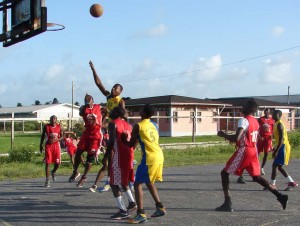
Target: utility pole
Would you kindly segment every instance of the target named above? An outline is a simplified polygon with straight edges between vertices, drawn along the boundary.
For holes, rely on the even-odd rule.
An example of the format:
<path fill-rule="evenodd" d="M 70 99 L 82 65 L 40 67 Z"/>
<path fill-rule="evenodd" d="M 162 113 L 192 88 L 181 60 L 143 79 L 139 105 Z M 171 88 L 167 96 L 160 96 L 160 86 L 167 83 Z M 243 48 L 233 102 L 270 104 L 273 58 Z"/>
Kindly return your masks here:
<path fill-rule="evenodd" d="M 71 118 L 71 131 L 73 128 L 73 120 L 72 122 L 73 118 L 74 114 L 73 115 L 74 107 L 74 81 L 72 81 L 72 103 Z"/>
<path fill-rule="evenodd" d="M 289 106 L 290 100 L 290 86 L 288 86 L 288 94 L 287 103 Z"/>

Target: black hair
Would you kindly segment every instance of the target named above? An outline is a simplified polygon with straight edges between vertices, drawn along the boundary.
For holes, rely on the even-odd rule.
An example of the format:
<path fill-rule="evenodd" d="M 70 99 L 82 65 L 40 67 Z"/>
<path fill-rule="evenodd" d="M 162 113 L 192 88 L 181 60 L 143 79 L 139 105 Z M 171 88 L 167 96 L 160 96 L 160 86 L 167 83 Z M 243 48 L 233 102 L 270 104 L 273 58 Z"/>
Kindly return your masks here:
<path fill-rule="evenodd" d="M 244 115 L 248 115 L 253 114 L 257 111 L 258 106 L 256 102 L 252 100 L 247 101 L 243 106 L 242 111 L 242 112 Z"/>
<path fill-rule="evenodd" d="M 123 118 L 126 113 L 125 109 L 120 106 L 116 106 L 118 107 L 113 108 L 110 112 L 109 114 L 110 118 L 115 119 L 119 117 Z"/>
<path fill-rule="evenodd" d="M 112 87 L 120 86 L 121 91 L 123 91 L 123 86 L 121 84 L 117 83 Z"/>
<path fill-rule="evenodd" d="M 150 118 L 154 115 L 156 110 L 155 109 L 152 105 L 148 104 L 145 104 L 143 108 L 143 112 L 144 112 L 146 117 L 149 118 Z"/>
<path fill-rule="evenodd" d="M 280 118 L 281 116 L 282 118 L 282 111 L 280 110 L 274 110 L 273 115 L 274 115 L 278 114 Z"/>
<path fill-rule="evenodd" d="M 56 115 L 52 115 L 50 118 L 50 120 L 54 118 L 58 118 L 57 117 Z"/>

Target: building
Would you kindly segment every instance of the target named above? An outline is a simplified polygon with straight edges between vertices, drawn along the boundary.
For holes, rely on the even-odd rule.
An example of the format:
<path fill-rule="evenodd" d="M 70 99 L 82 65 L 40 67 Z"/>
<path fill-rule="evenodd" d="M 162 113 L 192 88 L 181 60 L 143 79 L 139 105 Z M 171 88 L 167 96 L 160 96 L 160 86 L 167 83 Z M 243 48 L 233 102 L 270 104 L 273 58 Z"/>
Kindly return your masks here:
<path fill-rule="evenodd" d="M 251 100 L 255 102 L 259 107 L 255 117 L 262 117 L 264 109 L 268 108 L 273 110 L 276 109 L 281 110 L 283 114 L 282 119 L 286 127 L 287 131 L 295 130 L 295 114 L 298 107 L 284 103 L 277 102 L 265 99 L 261 99 L 256 97 L 233 97 L 231 98 L 225 98 L 213 99 L 213 100 L 226 103 L 231 104 L 231 106 L 226 106 L 219 116 L 225 117 L 220 120 L 220 129 L 228 131 L 235 131 L 237 128 L 237 123 L 239 118 L 243 116 L 241 112 L 242 107 L 247 101 Z"/>
<path fill-rule="evenodd" d="M 6 107 L 0 108 L 0 119 L 3 118 L 11 118 L 13 117 L 17 119 L 18 118 L 31 118 L 43 120 L 48 120 L 52 115 L 56 115 L 58 119 L 67 119 L 73 116 L 73 118 L 79 118 L 79 106 L 73 105 L 72 107 L 72 104 L 62 103 L 64 104 L 60 104 L 38 105 L 27 106 L 17 107 Z"/>
<path fill-rule="evenodd" d="M 156 121 L 159 125 L 160 136 L 169 136 L 174 137 L 178 136 L 209 135 L 216 134 L 218 130 L 218 119 L 213 117 L 218 116 L 220 111 L 226 107 L 231 106 L 231 104 L 223 103 L 217 101 L 173 95 L 168 95 L 166 96 L 162 96 L 143 98 L 126 100 L 126 108 L 133 114 L 131 115 L 136 117 L 129 119 L 129 123 L 134 124 L 139 121 L 139 112 L 142 106 L 146 104 L 151 104 L 156 108 L 157 112 Z"/>

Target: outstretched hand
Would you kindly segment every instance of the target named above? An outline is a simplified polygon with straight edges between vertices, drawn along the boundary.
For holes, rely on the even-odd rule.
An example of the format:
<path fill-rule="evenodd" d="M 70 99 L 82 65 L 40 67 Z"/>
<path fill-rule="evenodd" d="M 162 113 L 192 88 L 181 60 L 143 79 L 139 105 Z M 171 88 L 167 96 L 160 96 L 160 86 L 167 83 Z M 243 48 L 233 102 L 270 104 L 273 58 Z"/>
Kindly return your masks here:
<path fill-rule="evenodd" d="M 92 70 L 95 70 L 94 66 L 92 61 L 89 61 L 89 64 Z"/>

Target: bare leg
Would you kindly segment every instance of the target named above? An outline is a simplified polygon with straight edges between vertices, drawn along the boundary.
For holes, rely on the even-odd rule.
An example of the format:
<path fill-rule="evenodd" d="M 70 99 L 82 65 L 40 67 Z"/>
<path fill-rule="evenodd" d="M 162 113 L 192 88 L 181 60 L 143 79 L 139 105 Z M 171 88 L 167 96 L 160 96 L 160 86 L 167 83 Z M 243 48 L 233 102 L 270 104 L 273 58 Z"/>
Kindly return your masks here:
<path fill-rule="evenodd" d="M 156 189 L 155 185 L 150 183 L 151 184 L 146 184 L 147 187 L 150 192 L 150 193 L 153 198 L 155 202 L 155 203 L 159 203 L 160 201 L 160 200 L 157 189 Z"/>
<path fill-rule="evenodd" d="M 140 213 L 141 213 L 141 210 L 142 212 L 144 208 L 143 205 L 143 191 L 142 184 L 140 183 L 134 183 L 135 195 L 135 197 L 138 208 L 137 212 Z"/>
<path fill-rule="evenodd" d="M 50 172 L 49 173 L 50 169 L 50 164 L 46 163 L 45 166 L 45 167 L 46 180 L 49 180 L 49 176 Z"/>
<path fill-rule="evenodd" d="M 284 177 L 288 177 L 288 174 L 286 170 L 285 170 L 281 164 L 280 166 L 279 164 L 278 169 Z"/>
<path fill-rule="evenodd" d="M 264 168 L 265 165 L 267 160 L 268 155 L 267 151 L 265 154 L 264 152 L 263 160 L 262 161 L 261 168 Z"/>
<path fill-rule="evenodd" d="M 275 180 L 276 178 L 277 169 L 278 165 L 274 163 L 273 162 L 272 169 L 271 180 Z"/>

